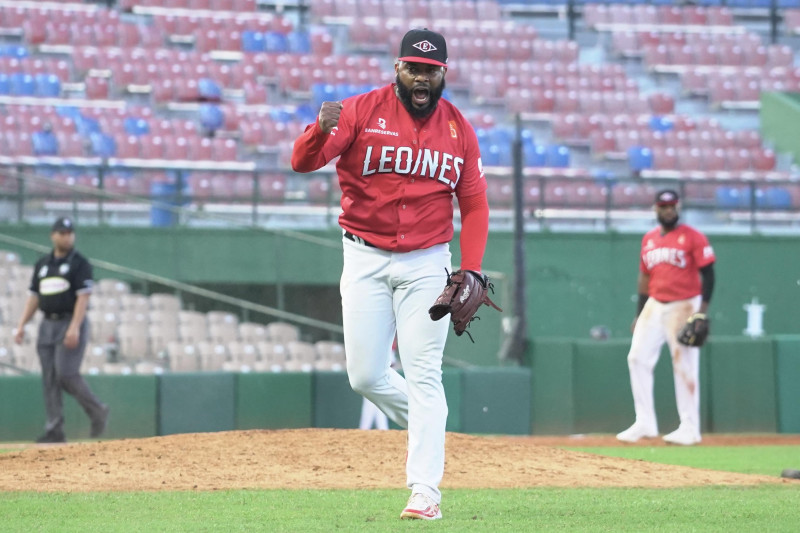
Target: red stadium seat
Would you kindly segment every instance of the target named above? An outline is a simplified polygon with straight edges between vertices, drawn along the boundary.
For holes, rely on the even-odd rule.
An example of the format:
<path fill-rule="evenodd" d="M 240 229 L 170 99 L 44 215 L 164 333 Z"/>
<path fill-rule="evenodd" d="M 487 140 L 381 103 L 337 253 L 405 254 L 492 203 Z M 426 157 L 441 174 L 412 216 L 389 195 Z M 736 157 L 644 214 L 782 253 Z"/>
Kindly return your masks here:
<path fill-rule="evenodd" d="M 751 165 L 753 169 L 763 171 L 771 171 L 775 170 L 776 164 L 776 154 L 771 149 L 747 149 L 751 156 Z"/>

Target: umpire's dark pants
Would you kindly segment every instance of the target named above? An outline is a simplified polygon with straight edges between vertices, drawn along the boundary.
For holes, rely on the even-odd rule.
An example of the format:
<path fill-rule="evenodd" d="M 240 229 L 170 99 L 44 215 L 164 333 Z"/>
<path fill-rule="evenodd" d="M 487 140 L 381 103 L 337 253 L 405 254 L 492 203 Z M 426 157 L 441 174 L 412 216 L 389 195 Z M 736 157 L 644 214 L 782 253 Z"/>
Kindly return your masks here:
<path fill-rule="evenodd" d="M 72 395 L 82 407 L 92 421 L 98 419 L 103 415 L 103 405 L 92 392 L 79 372 L 87 342 L 89 330 L 88 320 L 84 320 L 80 328 L 78 347 L 71 349 L 66 348 L 63 343 L 65 335 L 71 320 L 71 316 L 56 320 L 43 319 L 39 328 L 37 351 L 41 365 L 44 398 L 47 419 L 45 431 L 63 431 L 64 424 L 62 390 Z"/>

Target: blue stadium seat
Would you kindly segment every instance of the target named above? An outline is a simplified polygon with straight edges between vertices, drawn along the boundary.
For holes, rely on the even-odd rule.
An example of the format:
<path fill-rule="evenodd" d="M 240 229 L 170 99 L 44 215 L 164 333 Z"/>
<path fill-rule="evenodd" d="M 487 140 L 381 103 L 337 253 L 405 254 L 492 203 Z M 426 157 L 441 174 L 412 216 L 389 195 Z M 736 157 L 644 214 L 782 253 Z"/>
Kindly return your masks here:
<path fill-rule="evenodd" d="M 15 96 L 35 96 L 36 92 L 36 86 L 35 79 L 29 74 L 17 72 L 12 74 L 10 78 L 11 84 L 11 94 Z"/>
<path fill-rule="evenodd" d="M 656 115 L 651 117 L 649 122 L 649 126 L 652 131 L 657 131 L 662 132 L 672 130 L 674 126 L 672 119 L 665 117 Z"/>
<path fill-rule="evenodd" d="M 653 154 L 651 148 L 640 146 L 633 146 L 628 149 L 628 156 L 629 168 L 633 171 L 640 171 L 645 169 L 649 169 L 653 167 Z"/>
<path fill-rule="evenodd" d="M 300 31 L 292 31 L 287 36 L 288 51 L 292 53 L 305 54 L 311 53 L 311 41 L 308 32 Z"/>
<path fill-rule="evenodd" d="M 222 127 L 224 123 L 224 112 L 219 106 L 212 104 L 202 104 L 199 108 L 198 112 L 200 125 L 207 132 L 213 132 Z"/>
<path fill-rule="evenodd" d="M 318 108 L 321 106 L 322 102 L 329 101 L 335 101 L 337 98 L 337 87 L 331 84 L 314 83 L 311 88 L 313 104 Z"/>
<path fill-rule="evenodd" d="M 11 57 L 21 59 L 29 56 L 29 53 L 26 47 L 18 45 L 7 45 L 0 47 L 0 56 L 7 57 Z"/>
<path fill-rule="evenodd" d="M 510 146 L 515 136 L 514 132 L 511 128 L 507 127 L 499 127 L 500 126 L 489 129 L 488 135 L 489 133 L 489 139 L 492 144 L 505 145 Z"/>
<path fill-rule="evenodd" d="M 92 134 L 101 132 L 101 128 L 98 120 L 90 117 L 86 117 L 79 113 L 73 117 L 77 131 L 81 136 L 86 137 L 90 136 Z"/>
<path fill-rule="evenodd" d="M 524 162 L 526 167 L 542 167 L 547 166 L 547 147 L 544 145 L 533 145 L 530 149 L 526 148 L 524 152 Z"/>
<path fill-rule="evenodd" d="M 241 33 L 242 43 L 242 50 L 245 52 L 253 52 L 253 53 L 266 51 L 266 44 L 264 34 L 258 31 L 246 30 Z"/>
<path fill-rule="evenodd" d="M 214 80 L 209 78 L 200 78 L 198 81 L 198 92 L 202 100 L 207 101 L 220 101 L 222 98 L 222 89 L 218 83 Z"/>
<path fill-rule="evenodd" d="M 570 151 L 568 147 L 563 145 L 550 145 L 547 149 L 547 167 L 566 168 L 570 166 Z"/>
<path fill-rule="evenodd" d="M 38 131 L 31 134 L 31 139 L 34 155 L 45 156 L 54 156 L 58 155 L 58 142 L 56 136 L 50 131 L 45 132 L 43 131 Z"/>
<path fill-rule="evenodd" d="M 295 119 L 299 121 L 304 124 L 312 123 L 316 121 L 318 114 L 318 108 L 314 108 L 311 104 L 303 104 L 298 106 L 295 110 L 294 115 Z"/>
<path fill-rule="evenodd" d="M 270 110 L 270 117 L 274 122 L 283 123 L 288 123 L 294 121 L 294 114 L 290 110 L 282 108 L 274 108 Z"/>
<path fill-rule="evenodd" d="M 488 148 L 485 153 L 482 150 L 482 161 L 485 166 L 512 166 L 512 159 L 510 146 L 501 144 L 489 144 Z"/>
<path fill-rule="evenodd" d="M 149 123 L 145 120 L 141 118 L 135 117 L 127 117 L 124 121 L 124 129 L 127 134 L 137 136 L 146 135 L 150 133 Z"/>
<path fill-rule="evenodd" d="M 774 209 L 790 209 L 792 206 L 792 201 L 790 193 L 787 189 L 780 187 L 770 187 L 766 189 L 756 189 L 756 198 L 757 206 Z"/>
<path fill-rule="evenodd" d="M 739 189 L 734 187 L 721 186 L 716 189 L 715 195 L 717 208 L 718 207 L 725 209 L 735 209 L 749 206 L 749 196 Z"/>
<path fill-rule="evenodd" d="M 101 157 L 112 157 L 116 155 L 116 143 L 113 137 L 102 133 L 92 133 L 90 137 L 92 154 Z"/>
<path fill-rule="evenodd" d="M 287 36 L 279 32 L 270 31 L 264 34 L 265 44 L 265 52 L 288 52 L 289 50 Z"/>
<path fill-rule="evenodd" d="M 11 95 L 11 81 L 8 75 L 4 73 L 0 73 L 0 95 Z"/>
<path fill-rule="evenodd" d="M 42 74 L 44 73 L 35 75 L 36 89 L 36 96 L 56 98 L 61 95 L 61 83 L 57 76 L 53 74 Z"/>

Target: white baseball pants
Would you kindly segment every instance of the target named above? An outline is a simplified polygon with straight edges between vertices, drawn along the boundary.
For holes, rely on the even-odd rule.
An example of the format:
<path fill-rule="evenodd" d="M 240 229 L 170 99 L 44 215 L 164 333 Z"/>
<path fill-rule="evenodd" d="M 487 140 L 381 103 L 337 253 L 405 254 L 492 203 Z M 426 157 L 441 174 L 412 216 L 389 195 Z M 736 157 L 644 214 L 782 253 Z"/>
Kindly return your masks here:
<path fill-rule="evenodd" d="M 677 335 L 689 316 L 699 310 L 702 296 L 698 295 L 694 298 L 665 303 L 649 298 L 637 320 L 634 329 L 631 347 L 627 358 L 629 369 L 637 424 L 649 431 L 658 432 L 653 393 L 653 371 L 660 355 L 662 345 L 667 342 L 672 360 L 676 402 L 681 426 L 690 429 L 699 436 L 700 432 L 699 358 L 700 348 L 684 346 L 677 341 Z"/>
<path fill-rule="evenodd" d="M 448 244 L 439 244 L 430 248 L 403 253 L 386 252 L 343 238 L 344 263 L 340 286 L 342 300 L 344 337 L 349 381 L 353 389 L 375 404 L 394 422 L 408 431 L 407 485 L 414 492 L 423 493 L 440 503 L 441 494 L 438 488 L 444 472 L 445 429 L 448 410 L 442 383 L 442 359 L 450 321 L 445 319 L 432 321 L 427 311 L 444 288 L 451 258 Z M 399 355 L 405 378 L 390 367 L 395 332 L 398 340 Z"/>

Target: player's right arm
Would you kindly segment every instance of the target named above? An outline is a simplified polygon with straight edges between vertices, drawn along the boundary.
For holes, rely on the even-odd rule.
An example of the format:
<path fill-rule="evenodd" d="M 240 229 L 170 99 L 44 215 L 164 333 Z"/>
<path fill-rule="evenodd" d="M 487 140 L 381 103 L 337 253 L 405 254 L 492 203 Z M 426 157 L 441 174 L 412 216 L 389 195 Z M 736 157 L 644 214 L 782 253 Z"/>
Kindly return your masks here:
<path fill-rule="evenodd" d="M 308 126 L 304 132 L 294 143 L 291 160 L 292 169 L 297 172 L 312 172 L 324 166 L 338 154 L 324 149 L 329 140 L 337 133 L 332 133 L 339 124 L 343 107 L 342 102 L 323 102 L 316 122 Z"/>
<path fill-rule="evenodd" d="M 649 288 L 650 274 L 640 271 L 637 280 L 637 292 L 638 296 L 636 313 L 631 326 L 631 331 L 633 331 L 639 316 L 649 296 Z"/>
<path fill-rule="evenodd" d="M 31 318 L 32 318 L 38 307 L 38 294 L 30 292 L 24 308 L 16 329 L 15 331 L 14 340 L 16 344 L 22 344 L 23 340 L 24 340 L 25 326 Z"/>

